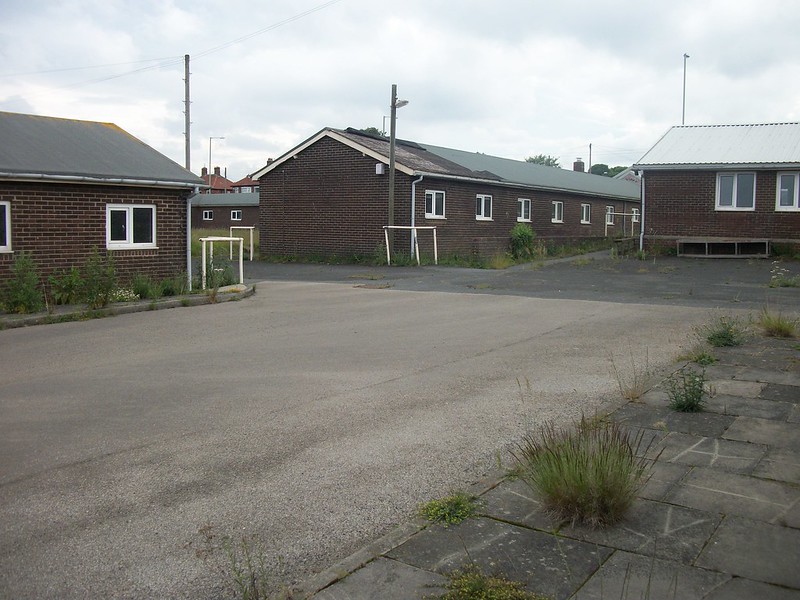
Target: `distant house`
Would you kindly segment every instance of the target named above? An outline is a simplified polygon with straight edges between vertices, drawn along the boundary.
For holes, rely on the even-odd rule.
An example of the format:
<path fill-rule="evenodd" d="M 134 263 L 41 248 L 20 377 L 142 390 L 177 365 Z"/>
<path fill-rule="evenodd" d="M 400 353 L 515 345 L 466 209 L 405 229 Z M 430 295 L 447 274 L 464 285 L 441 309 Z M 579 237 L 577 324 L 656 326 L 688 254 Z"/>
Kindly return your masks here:
<path fill-rule="evenodd" d="M 209 174 L 207 167 L 202 167 L 201 172 L 201 178 L 207 187 L 201 193 L 208 194 L 216 194 L 231 193 L 233 190 L 233 183 L 225 176 L 221 175 L 221 169 L 218 165 L 214 170 L 213 174 Z"/>
<path fill-rule="evenodd" d="M 770 124 L 699 126 L 674 126 L 632 167 L 642 172 L 643 246 L 671 246 L 681 255 L 710 256 L 767 256 L 771 244 L 800 244 L 800 123 L 776 123 Z"/>
<path fill-rule="evenodd" d="M 231 226 L 258 226 L 259 198 L 258 192 L 245 193 L 199 194 L 192 199 L 192 228 L 207 229 L 227 229 Z"/>
<path fill-rule="evenodd" d="M 204 184 L 200 178 L 113 124 L 0 112 L 0 281 L 8 277 L 13 257 L 20 252 L 29 252 L 44 277 L 58 269 L 83 265 L 94 249 L 113 256 L 118 272 L 124 278 L 138 272 L 158 277 L 168 277 L 187 270 L 189 260 L 187 244 L 188 197 Z"/>
<path fill-rule="evenodd" d="M 511 228 L 518 222 L 529 223 L 539 238 L 561 242 L 593 238 L 638 234 L 639 188 L 633 183 L 600 176 L 406 141 L 397 141 L 394 225 L 436 227 L 440 252 L 487 256 L 508 250 Z M 383 227 L 389 223 L 388 206 L 389 139 L 352 129 L 342 130 L 325 128 L 252 175 L 259 181 L 260 195 L 259 225 L 262 254 L 371 255 L 384 241 Z M 410 233 L 404 230 L 395 234 L 395 246 L 405 252 L 410 251 Z M 420 247 L 430 252 L 432 236 L 420 232 Z"/>
<path fill-rule="evenodd" d="M 231 191 L 234 193 L 253 193 L 258 194 L 259 190 L 257 180 L 253 179 L 251 175 L 248 175 L 243 178 L 231 184 Z"/>

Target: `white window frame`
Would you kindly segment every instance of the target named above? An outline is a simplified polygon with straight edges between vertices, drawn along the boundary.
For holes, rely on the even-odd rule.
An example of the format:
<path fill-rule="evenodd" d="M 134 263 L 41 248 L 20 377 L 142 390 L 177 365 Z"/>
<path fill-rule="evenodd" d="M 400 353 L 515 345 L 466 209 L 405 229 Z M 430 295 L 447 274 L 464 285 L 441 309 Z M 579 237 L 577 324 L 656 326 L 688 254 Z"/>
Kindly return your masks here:
<path fill-rule="evenodd" d="M 442 190 L 425 190 L 425 217 L 428 219 L 445 219 L 446 209 L 446 193 Z M 442 201 L 441 205 L 442 209 L 441 215 L 436 212 L 436 198 L 437 194 L 441 194 Z M 428 202 L 429 196 L 431 201 L 431 211 L 428 210 Z"/>
<path fill-rule="evenodd" d="M 202 220 L 205 221 L 212 221 L 214 217 L 213 216 L 213 210 L 211 209 L 206 209 L 202 211 Z"/>
<path fill-rule="evenodd" d="M 481 220 L 492 221 L 492 204 L 493 200 L 492 195 L 486 194 L 476 194 L 476 220 Z"/>
<path fill-rule="evenodd" d="M 636 208 L 632 208 L 631 211 L 631 215 L 632 217 L 631 222 L 634 223 L 639 223 L 640 221 L 640 209 Z"/>
<path fill-rule="evenodd" d="M 606 220 L 605 225 L 615 225 L 615 207 L 607 204 L 606 209 Z"/>
<path fill-rule="evenodd" d="M 157 224 L 156 219 L 157 215 L 156 206 L 149 204 L 122 204 L 110 203 L 106 205 L 106 247 L 111 250 L 118 249 L 153 249 L 157 248 L 156 241 Z M 133 242 L 133 217 L 134 209 L 149 209 L 152 211 L 151 230 L 151 242 L 141 243 L 137 243 Z M 111 239 L 111 214 L 116 211 L 126 212 L 126 239 L 122 241 Z"/>
<path fill-rule="evenodd" d="M 231 210 L 230 220 L 233 221 L 241 221 L 243 217 L 243 211 L 240 209 L 233 209 L 235 210 Z"/>
<path fill-rule="evenodd" d="M 775 210 L 782 212 L 791 212 L 800 211 L 800 173 L 796 172 L 780 172 L 777 174 L 776 185 L 776 203 Z M 793 177 L 793 182 L 794 192 L 791 205 L 781 205 L 781 177 Z"/>
<path fill-rule="evenodd" d="M 11 239 L 11 206 L 10 201 L 0 201 L 0 208 L 5 214 L 5 228 L 4 232 L 5 236 L 5 244 L 0 244 L 0 253 L 7 253 L 12 252 Z"/>
<path fill-rule="evenodd" d="M 751 171 L 743 172 L 729 172 L 717 173 L 716 181 L 715 204 L 715 210 L 720 211 L 755 211 L 756 187 L 756 173 Z M 753 183 L 752 206 L 739 206 L 738 187 L 739 177 L 743 175 L 751 175 L 753 178 Z M 720 191 L 721 193 L 720 180 L 724 177 L 733 177 L 732 196 L 731 200 L 732 204 L 729 206 L 720 204 Z"/>
<path fill-rule="evenodd" d="M 518 198 L 518 209 L 517 222 L 531 222 L 531 200 L 528 198 Z"/>
<path fill-rule="evenodd" d="M 591 224 L 591 203 L 581 203 L 581 224 Z"/>
<path fill-rule="evenodd" d="M 563 215 L 564 205 L 563 201 L 551 201 L 551 223 L 563 223 Z"/>
<path fill-rule="evenodd" d="M 252 190 L 251 186 L 242 186 L 239 190 L 240 193 L 250 193 L 253 191 Z"/>

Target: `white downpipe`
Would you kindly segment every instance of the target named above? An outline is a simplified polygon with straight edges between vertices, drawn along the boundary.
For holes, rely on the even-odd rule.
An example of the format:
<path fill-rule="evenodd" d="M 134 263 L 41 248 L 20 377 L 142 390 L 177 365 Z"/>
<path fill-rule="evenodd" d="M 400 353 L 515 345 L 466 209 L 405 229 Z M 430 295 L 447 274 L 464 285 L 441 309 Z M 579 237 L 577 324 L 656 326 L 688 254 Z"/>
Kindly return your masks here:
<path fill-rule="evenodd" d="M 410 253 L 413 254 L 417 245 L 415 223 L 415 208 L 416 188 L 416 184 L 422 182 L 424 175 L 420 175 L 419 179 L 412 181 L 411 202 L 411 212 L 410 216 L 411 234 Z"/>
<path fill-rule="evenodd" d="M 192 228 L 191 224 L 192 216 L 192 200 L 195 194 L 199 194 L 199 187 L 194 187 L 194 193 L 187 198 L 187 228 L 186 241 L 187 245 L 186 254 L 186 264 L 188 283 L 188 291 L 192 292 L 192 261 L 191 246 Z"/>
<path fill-rule="evenodd" d="M 640 227 L 640 231 L 639 250 L 643 252 L 643 244 L 645 225 L 645 177 L 644 172 L 642 172 L 641 183 L 641 206 Z"/>

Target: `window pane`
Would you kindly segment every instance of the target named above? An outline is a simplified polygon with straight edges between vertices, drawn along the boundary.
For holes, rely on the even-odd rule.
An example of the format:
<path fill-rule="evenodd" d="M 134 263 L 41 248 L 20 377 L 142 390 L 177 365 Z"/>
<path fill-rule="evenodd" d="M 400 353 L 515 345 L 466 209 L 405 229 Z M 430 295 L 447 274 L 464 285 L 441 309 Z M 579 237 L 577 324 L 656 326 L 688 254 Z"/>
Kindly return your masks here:
<path fill-rule="evenodd" d="M 557 212 L 557 203 L 553 202 L 552 205 L 551 219 L 556 220 L 558 219 Z"/>
<path fill-rule="evenodd" d="M 133 207 L 133 243 L 141 244 L 142 243 L 153 243 L 153 218 L 154 210 L 151 208 L 141 208 Z"/>
<path fill-rule="evenodd" d="M 755 175 L 751 173 L 746 173 L 737 175 L 737 207 L 744 208 L 752 208 L 754 205 L 754 193 Z"/>
<path fill-rule="evenodd" d="M 425 198 L 425 212 L 430 215 L 433 211 L 433 195 L 430 193 L 426 193 Z"/>
<path fill-rule="evenodd" d="M 779 183 L 779 187 L 780 191 L 779 196 L 779 206 L 784 207 L 790 207 L 794 205 L 795 191 L 795 175 L 781 175 Z"/>
<path fill-rule="evenodd" d="M 492 214 L 492 197 L 487 195 L 484 199 L 484 217 L 491 218 Z"/>
<path fill-rule="evenodd" d="M 482 200 L 480 196 L 479 195 L 476 199 L 476 215 L 480 216 L 482 213 Z"/>
<path fill-rule="evenodd" d="M 8 246 L 8 242 L 6 233 L 8 220 L 7 213 L 8 209 L 7 205 L 0 205 L 0 246 L 4 247 Z"/>
<path fill-rule="evenodd" d="M 123 209 L 110 209 L 110 240 L 116 242 L 123 242 L 127 241 L 126 233 L 127 223 L 127 210 Z"/>
<path fill-rule="evenodd" d="M 435 210 L 435 214 L 438 216 L 444 216 L 444 199 L 445 197 L 443 191 L 435 194 L 436 205 Z"/>
<path fill-rule="evenodd" d="M 733 206 L 733 186 L 734 176 L 730 175 L 719 176 L 719 206 Z"/>
<path fill-rule="evenodd" d="M 520 219 L 524 218 L 524 204 L 523 200 L 518 200 L 518 211 L 517 218 Z"/>

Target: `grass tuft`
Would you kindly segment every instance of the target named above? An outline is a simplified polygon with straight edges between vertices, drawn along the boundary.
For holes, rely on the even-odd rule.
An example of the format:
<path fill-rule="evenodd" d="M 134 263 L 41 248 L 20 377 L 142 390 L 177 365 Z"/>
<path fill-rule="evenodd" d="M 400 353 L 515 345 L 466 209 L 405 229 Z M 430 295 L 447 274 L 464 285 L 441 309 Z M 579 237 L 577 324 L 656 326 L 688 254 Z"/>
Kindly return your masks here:
<path fill-rule="evenodd" d="M 687 352 L 678 356 L 676 360 L 693 362 L 701 366 L 709 366 L 717 362 L 717 358 L 706 349 L 704 345 L 698 344 Z"/>
<path fill-rule="evenodd" d="M 445 527 L 452 525 L 457 524 L 474 515 L 477 509 L 477 502 L 476 497 L 464 492 L 455 492 L 449 496 L 439 499 L 430 501 L 419 506 L 419 512 L 420 516 L 434 523 L 440 523 Z"/>
<path fill-rule="evenodd" d="M 771 312 L 767 307 L 763 307 L 758 320 L 758 324 L 762 329 L 765 335 L 771 337 L 788 338 L 792 338 L 796 336 L 798 324 L 798 319 L 785 318 L 780 312 L 776 313 Z"/>
<path fill-rule="evenodd" d="M 649 464 L 639 451 L 643 434 L 634 435 L 615 422 L 582 419 L 574 429 L 560 429 L 551 424 L 543 426 L 537 436 L 528 432 L 513 454 L 521 467 L 520 477 L 540 496 L 547 510 L 558 519 L 598 527 L 611 525 L 619 521 L 630 507 L 647 477 Z"/>
<path fill-rule="evenodd" d="M 712 346 L 717 347 L 726 347 L 739 346 L 745 342 L 747 335 L 747 329 L 740 319 L 734 317 L 720 316 L 716 320 L 697 329 L 697 333 Z"/>
<path fill-rule="evenodd" d="M 522 583 L 509 580 L 501 576 L 487 576 L 474 564 L 464 569 L 450 574 L 445 594 L 434 597 L 440 600 L 547 600 L 545 597 L 526 591 Z"/>
<path fill-rule="evenodd" d="M 617 382 L 620 393 L 623 399 L 630 400 L 637 400 L 647 391 L 653 372 L 649 363 L 649 351 L 645 349 L 644 357 L 637 360 L 631 347 L 629 358 L 629 367 L 625 366 L 625 372 L 618 366 L 613 354 L 610 354 L 610 358 L 613 374 Z"/>

